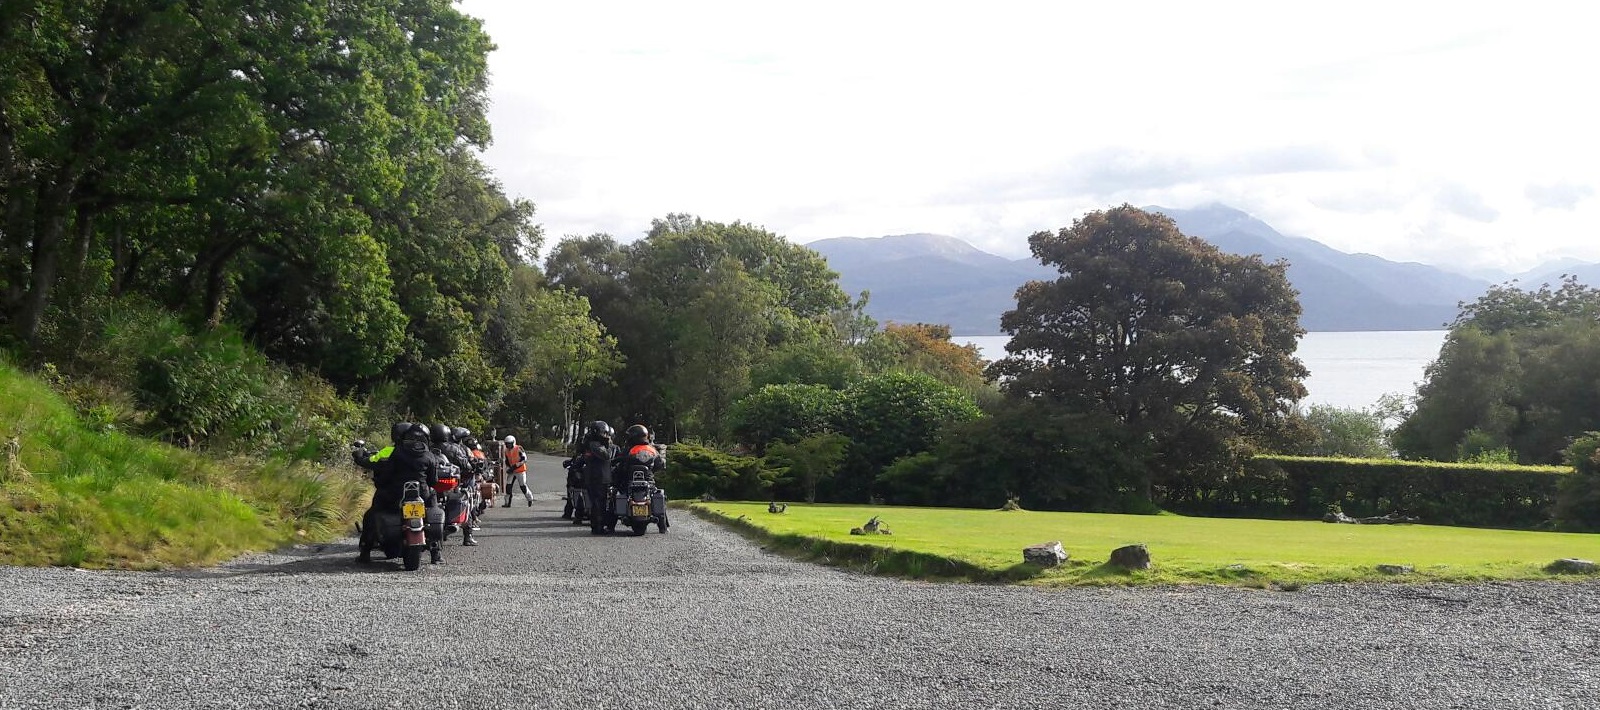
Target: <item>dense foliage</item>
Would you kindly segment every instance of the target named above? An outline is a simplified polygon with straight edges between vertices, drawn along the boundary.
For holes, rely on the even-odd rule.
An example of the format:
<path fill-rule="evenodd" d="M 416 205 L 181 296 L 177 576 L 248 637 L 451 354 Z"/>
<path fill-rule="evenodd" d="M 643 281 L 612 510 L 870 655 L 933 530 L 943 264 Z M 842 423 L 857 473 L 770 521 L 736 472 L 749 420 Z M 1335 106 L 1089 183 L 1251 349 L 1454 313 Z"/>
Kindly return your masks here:
<path fill-rule="evenodd" d="M 447 0 L 237 3 L 118 0 L 20 0 L 0 8 L 0 335 L 32 363 L 56 362 L 64 376 L 130 388 L 150 430 L 178 441 L 315 453 L 320 446 L 277 435 L 303 418 L 304 408 L 283 401 L 315 399 L 349 431 L 353 398 L 386 416 L 450 419 L 475 426 L 493 420 L 558 422 L 575 389 L 615 369 L 616 357 L 581 299 L 551 295 L 527 262 L 542 241 L 529 203 L 508 199 L 475 154 L 488 143 L 486 57 L 492 46 L 479 24 Z M 135 351 L 111 351 L 118 325 L 146 325 L 151 338 L 136 338 Z M 133 366 L 108 369 L 97 364 L 102 356 Z"/>
<path fill-rule="evenodd" d="M 1202 240 L 1183 235 L 1169 218 L 1126 206 L 1088 214 L 1057 233 L 1039 232 L 1029 239 L 1035 257 L 1060 271 L 1057 280 L 1030 282 L 1018 290 L 1018 307 L 1002 316 L 1002 328 L 1013 336 L 1007 345 L 1008 356 L 989 368 L 1013 400 L 1039 399 L 1062 411 L 1106 415 L 1125 427 L 1133 440 L 1147 442 L 1148 468 L 1140 485 L 1147 497 L 1160 496 L 1164 483 L 1206 468 L 1218 476 L 1231 469 L 1256 443 L 1276 437 L 1289 422 L 1294 402 L 1306 395 L 1301 382 L 1308 372 L 1293 355 L 1301 335 L 1299 303 L 1285 276 L 1285 263 L 1265 264 L 1258 257 L 1228 256 Z"/>
<path fill-rule="evenodd" d="M 1324 457 L 1383 458 L 1391 456 L 1385 414 L 1380 411 L 1323 405 L 1313 405 L 1306 410 L 1303 417 L 1308 436 L 1298 452 L 1302 455 Z"/>
<path fill-rule="evenodd" d="M 1553 517 L 1557 525 L 1564 529 L 1592 532 L 1600 531 L 1600 432 L 1591 431 L 1579 436 L 1564 452 L 1565 463 L 1573 468 L 1573 475 L 1562 478 L 1553 513 Z"/>
<path fill-rule="evenodd" d="M 1382 515 L 1395 512 L 1416 516 L 1424 523 L 1431 524 L 1533 529 L 1547 526 L 1559 486 L 1570 476 L 1570 468 L 1497 464 L 1464 464 L 1404 461 L 1392 459 L 1355 459 L 1273 456 L 1258 456 L 1246 464 L 1240 473 L 1221 480 L 1197 483 L 1187 498 L 1171 502 L 1179 511 L 1248 517 L 1319 517 L 1333 506 L 1354 517 Z"/>
<path fill-rule="evenodd" d="M 1528 463 L 1559 463 L 1572 438 L 1600 427 L 1600 289 L 1584 287 L 1571 278 L 1555 289 L 1547 285 L 1529 292 L 1509 284 L 1496 287 L 1464 309 L 1451 328 L 1437 360 L 1428 367 L 1425 381 L 1419 388 L 1414 411 L 1394 433 L 1394 446 L 1407 458 L 1459 460 L 1506 448 L 1517 461 Z"/>

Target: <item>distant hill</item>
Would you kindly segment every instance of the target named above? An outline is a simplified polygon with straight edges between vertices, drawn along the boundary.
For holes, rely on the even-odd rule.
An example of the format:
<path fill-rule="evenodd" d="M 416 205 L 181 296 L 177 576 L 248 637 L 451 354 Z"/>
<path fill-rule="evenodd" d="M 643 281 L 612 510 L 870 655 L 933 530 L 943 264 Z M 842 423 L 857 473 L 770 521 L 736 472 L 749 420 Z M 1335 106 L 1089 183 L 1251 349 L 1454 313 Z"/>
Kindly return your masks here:
<path fill-rule="evenodd" d="M 1458 302 L 1477 299 L 1494 281 L 1463 275 L 1420 263 L 1390 261 L 1373 255 L 1344 253 L 1309 238 L 1287 236 L 1246 213 L 1220 204 L 1189 210 L 1145 207 L 1171 216 L 1186 234 L 1201 237 L 1232 254 L 1260 254 L 1266 261 L 1288 260 L 1290 281 L 1300 293 L 1303 327 L 1316 331 L 1434 330 L 1442 328 L 1456 316 Z M 867 312 L 880 321 L 945 323 L 958 335 L 998 335 L 1000 314 L 1014 307 L 1015 290 L 1026 281 L 1055 278 L 1056 272 L 1030 259 L 1012 260 L 984 252 L 954 237 L 930 234 L 910 234 L 872 238 L 835 238 L 816 241 L 806 245 L 822 254 L 841 276 L 841 285 L 852 294 L 865 290 L 872 292 Z M 1600 284 L 1600 264 L 1561 263 L 1559 273 L 1578 273 L 1585 283 Z M 1537 285 L 1541 280 L 1521 279 L 1523 285 Z"/>
<path fill-rule="evenodd" d="M 1054 278 L 1056 272 L 1031 259 L 1011 260 L 982 251 L 957 238 L 930 234 L 910 234 L 870 238 L 836 238 L 817 241 L 806 245 L 822 254 L 841 277 L 841 286 L 852 295 L 867 289 L 871 294 L 867 310 L 878 321 L 942 323 L 950 325 L 955 334 L 999 334 L 999 315 L 1015 306 L 1015 290 L 1027 281 Z"/>
<path fill-rule="evenodd" d="M 1415 262 L 1394 262 L 1373 255 L 1344 253 L 1309 238 L 1286 236 L 1244 212 L 1220 204 L 1191 210 L 1151 207 L 1145 209 L 1170 215 L 1185 233 L 1205 239 L 1224 251 L 1236 254 L 1260 254 L 1267 262 L 1283 259 L 1290 263 L 1288 277 L 1300 294 L 1303 327 L 1316 331 L 1427 330 L 1442 328 L 1456 316 L 1458 303 L 1475 299 L 1489 287 L 1490 282 Z"/>

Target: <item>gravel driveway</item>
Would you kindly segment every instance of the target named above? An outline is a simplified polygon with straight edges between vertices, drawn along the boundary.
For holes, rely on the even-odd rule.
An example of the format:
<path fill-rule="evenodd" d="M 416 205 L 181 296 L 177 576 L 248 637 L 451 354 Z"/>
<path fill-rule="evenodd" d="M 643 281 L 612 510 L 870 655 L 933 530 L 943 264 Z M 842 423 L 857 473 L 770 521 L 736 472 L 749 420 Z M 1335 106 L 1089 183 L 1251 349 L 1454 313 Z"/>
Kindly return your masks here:
<path fill-rule="evenodd" d="M 351 541 L 244 558 L 214 569 L 153 574 L 0 567 L 0 710 L 15 708 L 811 708 L 1129 707 L 1600 708 L 1600 583 L 1489 584 L 1480 586 L 1315 586 L 1295 593 L 1232 589 L 1064 589 L 926 584 L 860 576 L 771 556 L 731 533 L 679 512 L 668 535 L 596 537 L 559 519 L 560 497 L 546 494 L 531 507 L 494 508 L 475 548 L 449 547 L 444 564 L 406 574 L 395 560 L 358 566 Z M 533 460 L 538 487 L 553 492 L 561 485 L 556 458 Z"/>

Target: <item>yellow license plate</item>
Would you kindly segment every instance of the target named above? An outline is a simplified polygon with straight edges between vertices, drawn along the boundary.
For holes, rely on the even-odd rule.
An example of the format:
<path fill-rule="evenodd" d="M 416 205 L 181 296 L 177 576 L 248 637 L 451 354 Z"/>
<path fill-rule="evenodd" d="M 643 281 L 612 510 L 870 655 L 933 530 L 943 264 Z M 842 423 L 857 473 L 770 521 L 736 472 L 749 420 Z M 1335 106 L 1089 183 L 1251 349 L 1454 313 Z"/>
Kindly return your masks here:
<path fill-rule="evenodd" d="M 407 502 L 403 504 L 403 517 L 408 518 L 421 518 L 425 517 L 426 505 L 421 502 Z"/>
<path fill-rule="evenodd" d="M 642 504 L 634 504 L 632 507 L 632 513 L 633 517 L 649 517 L 650 513 L 650 509 L 648 505 Z"/>

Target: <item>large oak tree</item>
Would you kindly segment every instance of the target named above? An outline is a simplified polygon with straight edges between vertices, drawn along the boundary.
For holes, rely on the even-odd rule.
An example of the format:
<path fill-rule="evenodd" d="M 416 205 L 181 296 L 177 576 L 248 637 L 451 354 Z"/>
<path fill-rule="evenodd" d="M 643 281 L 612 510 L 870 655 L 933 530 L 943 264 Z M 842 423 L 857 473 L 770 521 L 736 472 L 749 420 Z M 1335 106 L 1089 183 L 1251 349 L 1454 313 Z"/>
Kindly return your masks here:
<path fill-rule="evenodd" d="M 1126 205 L 1089 214 L 1055 233 L 1041 232 L 1030 236 L 1032 255 L 1061 273 L 1055 280 L 1030 282 L 1017 291 L 1017 307 L 1002 316 L 1002 329 L 1012 336 L 1005 357 L 989 368 L 1010 396 L 1041 400 L 1070 410 L 1107 413 L 1150 446 L 1154 478 L 1142 481 L 1147 496 L 1164 472 L 1191 471 L 1222 463 L 1245 442 L 1278 431 L 1305 390 L 1301 382 L 1308 372 L 1294 354 L 1303 330 L 1299 325 L 1300 305 L 1285 275 L 1286 263 L 1266 264 L 1259 257 L 1227 255 L 1203 240 L 1183 235 L 1170 218 Z"/>

